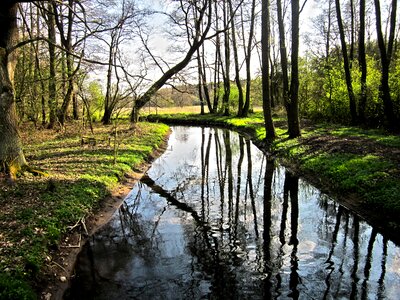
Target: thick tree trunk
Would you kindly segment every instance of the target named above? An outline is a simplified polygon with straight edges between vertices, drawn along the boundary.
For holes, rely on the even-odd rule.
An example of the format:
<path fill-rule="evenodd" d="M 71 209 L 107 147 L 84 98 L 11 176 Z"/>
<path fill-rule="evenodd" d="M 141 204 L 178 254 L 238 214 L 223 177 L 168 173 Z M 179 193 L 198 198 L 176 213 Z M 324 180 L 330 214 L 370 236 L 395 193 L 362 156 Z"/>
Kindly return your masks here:
<path fill-rule="evenodd" d="M 292 41 L 291 64 L 291 73 L 290 96 L 290 101 L 288 113 L 288 130 L 290 138 L 295 138 L 301 136 L 299 117 L 298 92 L 299 88 L 299 71 L 298 67 L 299 41 L 299 16 L 300 12 L 299 7 L 299 0 L 292 0 Z"/>
<path fill-rule="evenodd" d="M 0 169 L 8 174 L 13 181 L 17 174 L 22 168 L 26 166 L 26 161 L 22 149 L 22 145 L 19 134 L 18 125 L 18 120 L 16 112 L 15 96 L 13 84 L 14 84 L 14 74 L 16 63 L 16 52 L 9 53 L 9 49 L 16 43 L 17 35 L 17 4 L 8 4 L 2 3 L 0 6 L 0 28 L 2 28 L 0 35 L 0 138 Z"/>
<path fill-rule="evenodd" d="M 262 63 L 262 85 L 263 107 L 264 118 L 266 134 L 266 139 L 275 139 L 275 131 L 273 122 L 272 118 L 271 101 L 270 87 L 269 68 L 269 53 L 270 45 L 269 41 L 270 29 L 270 2 L 271 1 L 267 0 L 262 2 L 262 31 L 261 35 Z"/>

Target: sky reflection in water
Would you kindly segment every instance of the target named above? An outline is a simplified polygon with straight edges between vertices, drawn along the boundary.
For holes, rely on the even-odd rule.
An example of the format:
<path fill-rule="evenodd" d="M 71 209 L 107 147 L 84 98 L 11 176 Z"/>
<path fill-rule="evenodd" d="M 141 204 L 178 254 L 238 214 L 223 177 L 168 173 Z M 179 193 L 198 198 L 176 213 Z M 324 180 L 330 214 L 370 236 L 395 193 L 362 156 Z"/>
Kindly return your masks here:
<path fill-rule="evenodd" d="M 153 165 L 146 176 L 136 185 L 110 223 L 93 237 L 80 256 L 76 271 L 77 276 L 66 299 L 267 299 L 396 299 L 400 290 L 400 248 L 367 224 L 313 187 L 267 159 L 253 144 L 236 133 L 218 129 L 182 127 L 174 127 L 167 150 Z"/>

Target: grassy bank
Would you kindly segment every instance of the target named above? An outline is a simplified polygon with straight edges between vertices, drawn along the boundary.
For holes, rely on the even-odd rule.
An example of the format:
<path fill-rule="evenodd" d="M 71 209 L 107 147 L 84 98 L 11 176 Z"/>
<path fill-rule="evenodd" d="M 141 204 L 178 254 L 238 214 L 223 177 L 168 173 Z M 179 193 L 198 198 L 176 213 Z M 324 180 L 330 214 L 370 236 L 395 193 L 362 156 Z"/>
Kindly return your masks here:
<path fill-rule="evenodd" d="M 353 204 L 356 210 L 373 218 L 377 217 L 382 226 L 399 231 L 400 225 L 398 218 L 400 211 L 400 135 L 391 135 L 381 130 L 367 130 L 360 128 L 343 126 L 331 124 L 314 124 L 302 121 L 302 137 L 295 139 L 288 139 L 286 122 L 283 118 L 275 117 L 277 139 L 267 146 L 263 141 L 265 137 L 265 131 L 263 125 L 263 118 L 261 113 L 256 113 L 247 118 L 241 118 L 206 115 L 178 114 L 151 115 L 146 118 L 151 121 L 164 122 L 168 124 L 185 124 L 216 125 L 226 127 L 249 134 L 255 142 L 275 156 L 284 164 L 297 170 L 300 175 L 305 176 L 322 189 L 329 192 L 342 199 L 356 199 Z"/>
<path fill-rule="evenodd" d="M 94 129 L 94 134 L 82 133 L 79 124 L 68 124 L 65 132 L 46 130 L 37 131 L 33 128 L 25 128 L 22 133 L 28 162 L 34 167 L 42 169 L 48 173 L 48 177 L 21 176 L 15 186 L 6 185 L 2 179 L 0 186 L 0 205 L 2 209 L 0 215 L 0 299 L 36 299 L 38 290 L 46 280 L 46 266 L 53 263 L 51 253 L 58 248 L 62 237 L 74 228 L 75 224 L 84 224 L 84 219 L 98 209 L 101 202 L 117 188 L 124 177 L 145 162 L 156 148 L 160 147 L 168 132 L 168 127 L 162 124 L 140 123 L 132 130 L 127 122 L 121 122 L 115 126 L 106 127 L 98 125 Z"/>

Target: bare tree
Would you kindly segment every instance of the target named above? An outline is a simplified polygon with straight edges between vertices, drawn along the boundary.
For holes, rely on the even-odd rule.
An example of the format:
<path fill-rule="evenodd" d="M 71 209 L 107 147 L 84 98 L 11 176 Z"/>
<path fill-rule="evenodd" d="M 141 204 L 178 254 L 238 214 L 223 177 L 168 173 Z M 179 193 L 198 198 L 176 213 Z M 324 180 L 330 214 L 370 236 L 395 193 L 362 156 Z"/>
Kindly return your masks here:
<path fill-rule="evenodd" d="M 189 47 L 183 59 L 163 73 L 161 77 L 152 84 L 135 102 L 132 108 L 131 115 L 131 122 L 136 123 L 139 118 L 139 111 L 164 84 L 175 75 L 186 67 L 191 60 L 193 54 L 196 53 L 199 48 L 207 37 L 207 35 L 211 26 L 212 16 L 212 0 L 204 0 L 202 1 L 191 1 L 185 2 L 181 1 L 180 10 L 184 17 L 185 24 L 188 24 L 187 28 Z M 197 10 L 197 18 L 193 19 L 191 13 L 193 10 Z"/>

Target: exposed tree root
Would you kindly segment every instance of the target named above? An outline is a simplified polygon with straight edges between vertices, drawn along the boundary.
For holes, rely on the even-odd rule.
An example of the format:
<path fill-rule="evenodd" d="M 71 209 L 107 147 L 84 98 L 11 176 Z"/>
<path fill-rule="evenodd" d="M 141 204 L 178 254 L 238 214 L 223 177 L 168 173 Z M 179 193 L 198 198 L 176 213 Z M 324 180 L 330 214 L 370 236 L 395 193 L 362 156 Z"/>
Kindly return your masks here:
<path fill-rule="evenodd" d="M 1 170 L 5 175 L 6 181 L 11 185 L 15 184 L 17 179 L 18 175 L 22 174 L 26 172 L 33 174 L 35 176 L 42 176 L 47 177 L 48 175 L 47 173 L 39 169 L 33 168 L 26 163 L 27 162 L 23 160 L 22 165 L 19 160 L 15 160 L 9 163 L 3 162 L 1 169 Z"/>

